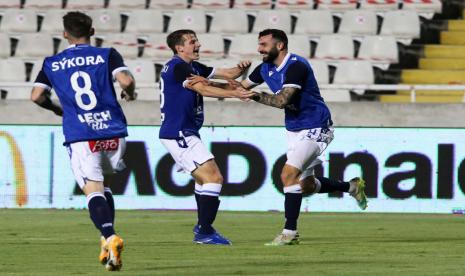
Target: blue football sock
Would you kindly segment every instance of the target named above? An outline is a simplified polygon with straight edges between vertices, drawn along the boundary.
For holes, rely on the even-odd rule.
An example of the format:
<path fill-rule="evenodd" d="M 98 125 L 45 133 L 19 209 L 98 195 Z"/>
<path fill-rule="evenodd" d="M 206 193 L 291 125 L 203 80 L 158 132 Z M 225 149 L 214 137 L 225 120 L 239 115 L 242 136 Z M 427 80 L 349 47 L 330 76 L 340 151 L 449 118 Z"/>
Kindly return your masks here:
<path fill-rule="evenodd" d="M 344 192 L 348 192 L 350 187 L 350 183 L 348 182 L 338 181 L 323 177 L 316 177 L 316 179 L 320 181 L 321 185 L 320 191 L 317 193 L 329 193 L 339 191 Z"/>
<path fill-rule="evenodd" d="M 111 189 L 107 187 L 105 187 L 104 193 L 108 206 L 110 209 L 111 216 L 112 220 L 113 225 L 114 224 L 115 216 L 115 205 Z"/>
<path fill-rule="evenodd" d="M 284 188 L 285 196 L 285 216 L 286 220 L 285 224 L 284 229 L 291 230 L 297 230 L 297 222 L 300 212 L 301 205 L 302 199 L 302 195 L 301 188 L 299 184 L 295 184 Z"/>
<path fill-rule="evenodd" d="M 106 200 L 103 194 L 99 192 L 89 194 L 87 197 L 88 201 L 88 206 L 90 217 L 97 229 L 99 229 L 102 235 L 106 238 L 110 237 L 111 235 L 115 234 L 111 217 L 111 213 Z"/>

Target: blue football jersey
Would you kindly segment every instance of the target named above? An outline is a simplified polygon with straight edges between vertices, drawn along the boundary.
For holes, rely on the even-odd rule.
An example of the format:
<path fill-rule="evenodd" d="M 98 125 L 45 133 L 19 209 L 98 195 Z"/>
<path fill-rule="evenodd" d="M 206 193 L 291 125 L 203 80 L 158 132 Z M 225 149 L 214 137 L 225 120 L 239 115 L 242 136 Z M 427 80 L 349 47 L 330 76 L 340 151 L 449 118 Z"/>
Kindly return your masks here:
<path fill-rule="evenodd" d="M 42 87 L 49 90 L 54 89 L 59 99 L 63 109 L 63 130 L 65 138 L 65 144 L 80 141 L 106 139 L 127 136 L 127 126 L 126 119 L 118 102 L 113 85 L 113 75 L 120 71 L 127 69 L 120 54 L 114 48 L 99 48 L 84 44 L 70 46 L 62 52 L 50 57 L 45 58 L 42 68 L 37 77 L 34 86 Z"/>
<path fill-rule="evenodd" d="M 198 62 L 187 63 L 178 56 L 175 56 L 165 64 L 161 73 L 160 84 L 160 89 L 161 93 L 160 97 L 161 121 L 162 122 L 159 134 L 159 138 L 168 139 L 176 139 L 193 135 L 200 137 L 199 132 L 204 120 L 203 105 L 203 97 L 199 94 L 189 89 L 185 88 L 186 79 L 193 74 L 209 78 L 215 73 L 212 67 L 208 67 Z"/>
<path fill-rule="evenodd" d="M 278 94 L 284 87 L 294 87 L 300 90 L 292 97 L 288 107 L 285 108 L 285 125 L 287 130 L 294 131 L 321 127 L 326 128 L 332 125 L 331 115 L 329 110 L 320 94 L 319 88 L 310 65 L 306 59 L 294 54 L 288 53 L 279 67 L 272 63 L 262 63 L 254 69 L 248 80 L 252 83 L 257 85 L 266 82 L 273 93 Z"/>

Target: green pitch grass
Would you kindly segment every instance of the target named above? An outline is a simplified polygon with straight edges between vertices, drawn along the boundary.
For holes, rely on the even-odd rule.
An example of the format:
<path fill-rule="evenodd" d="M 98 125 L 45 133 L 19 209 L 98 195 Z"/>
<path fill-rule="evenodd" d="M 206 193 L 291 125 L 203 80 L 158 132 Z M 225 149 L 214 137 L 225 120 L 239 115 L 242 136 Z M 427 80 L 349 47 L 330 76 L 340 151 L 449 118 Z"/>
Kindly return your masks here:
<path fill-rule="evenodd" d="M 458 215 L 374 214 L 348 214 L 306 213 L 301 215 L 300 222 L 301 244 L 297 246 L 267 247 L 262 244 L 271 240 L 282 229 L 282 213 L 220 212 L 215 227 L 233 241 L 233 246 L 210 246 L 193 244 L 191 231 L 195 217 L 195 212 L 167 211 L 117 211 L 116 228 L 125 241 L 122 272 L 115 272 L 119 275 L 377 275 L 465 275 L 465 217 Z M 0 275 L 109 275 L 97 261 L 99 249 L 99 235 L 92 225 L 86 210 L 10 210 L 0 209 Z"/>

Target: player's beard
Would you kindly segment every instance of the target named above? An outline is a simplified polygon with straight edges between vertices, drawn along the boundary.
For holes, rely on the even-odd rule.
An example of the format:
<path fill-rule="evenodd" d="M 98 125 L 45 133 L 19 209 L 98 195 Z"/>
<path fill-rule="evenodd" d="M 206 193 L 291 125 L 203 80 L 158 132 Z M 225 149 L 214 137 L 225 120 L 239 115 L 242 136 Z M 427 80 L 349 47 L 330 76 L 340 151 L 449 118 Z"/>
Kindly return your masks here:
<path fill-rule="evenodd" d="M 269 52 L 268 52 L 266 57 L 263 57 L 263 62 L 267 63 L 271 63 L 277 58 L 279 54 L 279 50 L 278 50 L 275 45 L 273 48 L 271 48 Z"/>

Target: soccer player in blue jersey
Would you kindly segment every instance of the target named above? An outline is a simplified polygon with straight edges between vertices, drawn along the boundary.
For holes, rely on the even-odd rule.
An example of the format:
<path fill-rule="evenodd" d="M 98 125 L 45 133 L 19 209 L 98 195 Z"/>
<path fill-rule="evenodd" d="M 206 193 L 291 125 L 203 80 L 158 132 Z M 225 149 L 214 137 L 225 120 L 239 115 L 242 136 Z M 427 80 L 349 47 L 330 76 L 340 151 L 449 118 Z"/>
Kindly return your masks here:
<path fill-rule="evenodd" d="M 162 143 L 167 149 L 181 170 L 192 175 L 195 180 L 195 194 L 198 210 L 198 223 L 194 228 L 194 242 L 201 244 L 219 244 L 230 245 L 230 241 L 215 230 L 212 226 L 218 210 L 220 202 L 218 198 L 222 187 L 223 178 L 213 156 L 200 139 L 199 130 L 203 123 L 204 118 L 203 109 L 203 96 L 224 98 L 233 97 L 246 99 L 252 96 L 252 92 L 247 91 L 241 87 L 230 88 L 228 84 L 220 85 L 198 81 L 191 81 L 190 76 L 198 75 L 208 78 L 216 78 L 233 79 L 238 77 L 251 63 L 247 61 L 239 63 L 237 67 L 225 69 L 208 67 L 198 62 L 200 45 L 195 33 L 191 30 L 178 30 L 168 34 L 167 43 L 175 55 L 165 64 L 161 74 L 161 98 L 160 103 L 162 124 L 158 135 Z"/>
<path fill-rule="evenodd" d="M 263 63 L 257 66 L 247 79 L 240 84 L 246 88 L 251 88 L 265 82 L 274 94 L 257 93 L 250 98 L 260 103 L 285 110 L 285 123 L 288 140 L 287 159 L 280 176 L 284 186 L 285 202 L 285 225 L 283 230 L 269 245 L 290 245 L 299 243 L 299 235 L 297 231 L 297 221 L 301 206 L 302 194 L 327 193 L 338 191 L 347 192 L 355 198 L 360 208 L 364 210 L 367 206 L 367 199 L 364 192 L 365 184 L 361 178 L 356 177 L 348 182 L 338 181 L 322 177 L 314 177 L 314 167 L 323 162 L 318 158 L 333 139 L 333 132 L 331 114 L 321 95 L 311 67 L 306 59 L 288 52 L 287 46 L 288 40 L 285 32 L 275 29 L 266 29 L 259 33 L 258 51 L 263 57 Z"/>
<path fill-rule="evenodd" d="M 63 18 L 64 30 L 63 35 L 68 41 L 70 46 L 62 52 L 50 57 L 45 58 L 42 68 L 35 81 L 31 94 L 31 99 L 41 107 L 52 111 L 56 114 L 63 117 L 63 130 L 65 138 L 65 145 L 69 153 L 72 169 L 77 182 L 87 198 L 87 203 L 91 219 L 101 234 L 101 252 L 99 258 L 100 262 L 109 270 L 120 270 L 122 265 L 121 252 L 123 248 L 123 240 L 116 234 L 113 227 L 115 212 L 114 202 L 111 191 L 108 187 L 104 187 L 104 175 L 119 171 L 126 168 L 122 159 L 125 149 L 125 139 L 127 135 L 127 125 L 125 117 L 116 97 L 113 85 L 113 77 L 117 80 L 123 91 L 121 96 L 128 101 L 135 100 L 135 84 L 134 79 L 126 66 L 120 54 L 113 48 L 98 48 L 90 46 L 90 38 L 94 33 L 92 26 L 92 19 L 84 13 L 78 12 L 69 12 Z M 54 103 L 50 98 L 50 91 L 53 87 L 61 104 Z"/>

